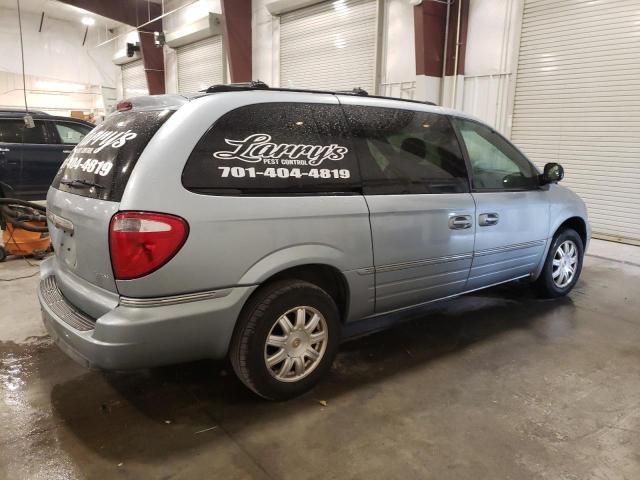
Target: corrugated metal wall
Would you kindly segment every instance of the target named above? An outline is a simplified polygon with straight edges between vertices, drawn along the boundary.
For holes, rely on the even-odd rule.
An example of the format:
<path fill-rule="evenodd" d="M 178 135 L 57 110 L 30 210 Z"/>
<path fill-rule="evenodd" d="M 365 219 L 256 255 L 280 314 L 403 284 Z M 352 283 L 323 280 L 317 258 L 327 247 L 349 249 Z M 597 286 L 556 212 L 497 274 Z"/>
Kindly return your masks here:
<path fill-rule="evenodd" d="M 215 35 L 199 41 L 177 48 L 178 92 L 182 94 L 190 94 L 207 88 L 212 85 L 224 83 L 224 57 L 223 50 L 222 35 Z"/>
<path fill-rule="evenodd" d="M 560 162 L 566 169 L 566 178 L 563 184 L 573 189 L 587 202 L 594 234 L 633 243 L 640 243 L 640 6 L 639 0 L 525 0 L 523 23 L 516 84 L 512 139 L 540 166 L 548 162 Z"/>
<path fill-rule="evenodd" d="M 285 87 L 306 88 L 328 90 L 349 90 L 359 86 L 371 93 L 374 92 L 376 61 L 376 41 L 378 33 L 377 8 L 377 0 L 338 0 L 322 3 L 283 14 L 280 18 L 280 86 Z"/>
<path fill-rule="evenodd" d="M 143 60 L 138 60 L 122 65 L 122 71 L 123 93 L 124 98 L 147 95 L 149 94 L 147 82 L 144 67 Z"/>

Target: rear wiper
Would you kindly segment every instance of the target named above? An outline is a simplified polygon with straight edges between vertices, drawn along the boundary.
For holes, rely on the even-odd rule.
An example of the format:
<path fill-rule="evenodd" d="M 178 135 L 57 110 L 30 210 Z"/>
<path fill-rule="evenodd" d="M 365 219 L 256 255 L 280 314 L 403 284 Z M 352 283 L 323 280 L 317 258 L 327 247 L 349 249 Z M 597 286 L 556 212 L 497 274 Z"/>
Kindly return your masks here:
<path fill-rule="evenodd" d="M 84 180 L 78 179 L 75 180 L 65 181 L 61 181 L 62 184 L 67 185 L 72 187 L 76 187 L 87 186 L 102 189 L 106 188 L 103 185 L 96 183 Z"/>

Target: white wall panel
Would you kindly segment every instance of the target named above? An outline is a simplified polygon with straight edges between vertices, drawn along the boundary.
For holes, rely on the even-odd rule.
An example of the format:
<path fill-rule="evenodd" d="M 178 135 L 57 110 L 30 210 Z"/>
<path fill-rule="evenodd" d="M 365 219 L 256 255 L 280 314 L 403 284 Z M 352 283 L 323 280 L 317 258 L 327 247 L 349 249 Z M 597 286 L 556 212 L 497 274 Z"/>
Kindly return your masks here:
<path fill-rule="evenodd" d="M 406 96 L 406 84 L 410 82 L 415 83 L 416 75 L 414 8 L 407 0 L 385 0 L 384 5 L 382 68 L 382 83 L 387 85 L 380 93 L 390 89 L 397 90 L 396 84 L 403 84 L 401 88 Z"/>
<path fill-rule="evenodd" d="M 464 92 L 462 110 L 475 116 L 483 120 L 492 126 L 497 130 L 504 133 L 508 131 L 507 114 L 506 110 L 511 84 L 512 75 L 508 73 L 501 74 L 471 75 L 464 76 Z"/>
<path fill-rule="evenodd" d="M 41 33 L 39 31 L 41 14 L 22 11 L 22 29 L 24 44 L 24 65 L 26 74 L 35 77 L 82 84 L 115 87 L 119 69 L 112 63 L 113 45 L 108 43 L 99 47 L 97 46 L 113 36 L 97 25 L 89 29 L 85 45 L 82 44 L 86 27 L 78 21 L 74 22 L 56 19 L 45 15 Z M 19 27 L 17 9 L 0 8 L 0 71 L 9 73 L 22 74 Z"/>
<path fill-rule="evenodd" d="M 224 60 L 222 35 L 216 35 L 197 42 L 177 48 L 178 93 L 185 94 L 191 94 L 207 88 L 213 85 L 224 83 Z"/>
<path fill-rule="evenodd" d="M 588 206 L 594 234 L 640 244 L 640 116 L 640 12 L 638 0 L 525 0 L 516 87 L 512 133 L 512 140 L 525 151 L 538 166 L 555 161 L 564 165 L 566 174 L 563 184 L 571 188 L 585 200 Z"/>
<path fill-rule="evenodd" d="M 280 18 L 280 86 L 329 90 L 349 90 L 355 87 L 360 87 L 372 93 L 375 91 L 376 63 L 376 46 L 378 33 L 377 0 L 338 0 L 322 3 L 283 14 Z"/>
<path fill-rule="evenodd" d="M 470 0 L 465 62 L 465 77 L 459 81 L 458 89 L 463 91 L 462 99 L 459 94 L 455 106 L 482 119 L 508 137 L 510 133 L 514 86 L 514 76 L 517 63 L 518 46 L 520 38 L 520 25 L 524 0 Z M 451 105 L 450 77 L 446 77 L 442 105 Z"/>

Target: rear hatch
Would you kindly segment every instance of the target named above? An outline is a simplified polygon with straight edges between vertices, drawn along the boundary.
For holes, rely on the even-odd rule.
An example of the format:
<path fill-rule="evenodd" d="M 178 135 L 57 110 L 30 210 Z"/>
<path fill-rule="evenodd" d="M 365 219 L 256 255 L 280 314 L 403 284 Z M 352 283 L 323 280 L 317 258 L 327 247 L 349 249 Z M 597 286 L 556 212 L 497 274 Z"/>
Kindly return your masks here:
<path fill-rule="evenodd" d="M 117 293 L 109 252 L 109 226 L 112 216 L 119 210 L 119 204 L 132 171 L 139 157 L 150 140 L 172 114 L 185 100 L 182 96 L 170 109 L 164 96 L 161 108 L 146 107 L 137 111 L 129 101 L 125 105 L 126 111 L 119 111 L 110 115 L 78 144 L 62 165 L 53 182 L 47 198 L 48 215 L 50 234 L 57 259 L 57 279 L 59 289 L 71 299 L 78 298 L 79 278 L 110 292 Z M 151 103 L 146 97 L 145 104 Z"/>

